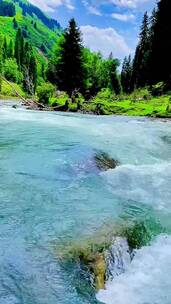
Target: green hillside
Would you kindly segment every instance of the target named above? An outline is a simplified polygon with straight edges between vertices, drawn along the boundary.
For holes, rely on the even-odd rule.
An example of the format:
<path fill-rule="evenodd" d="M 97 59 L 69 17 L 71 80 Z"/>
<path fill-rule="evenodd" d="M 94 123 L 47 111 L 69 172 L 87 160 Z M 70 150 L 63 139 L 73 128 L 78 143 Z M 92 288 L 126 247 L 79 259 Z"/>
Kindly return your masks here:
<path fill-rule="evenodd" d="M 24 0 L 19 0 L 11 1 L 13 0 L 4 1 L 0 0 L 0 7 L 3 2 L 11 3 L 15 5 L 15 16 L 7 17 L 9 16 L 0 16 L 0 30 L 1 34 L 7 38 L 7 41 L 11 39 L 15 39 L 16 33 L 17 28 L 21 27 L 23 34 L 24 38 L 31 43 L 33 47 L 34 47 L 41 53 L 45 56 L 48 56 L 53 48 L 53 46 L 61 32 L 61 28 L 59 24 L 55 20 L 51 19 L 42 12 L 37 8 L 29 3 L 28 1 Z M 14 25 L 14 23 L 14 17 L 16 21 Z"/>
<path fill-rule="evenodd" d="M 7 88 L 4 81 L 2 81 L 3 77 L 12 83 L 12 88 L 14 83 L 18 86 L 18 90 L 23 90 L 29 94 L 34 94 L 37 86 L 45 82 L 46 78 L 45 73 L 48 63 L 48 61 L 52 54 L 58 39 L 61 35 L 62 29 L 60 25 L 56 20 L 52 19 L 43 12 L 37 7 L 33 5 L 26 0 L 0 0 L 0 74 L 2 75 L 0 82 L 0 89 L 1 95 L 13 95 L 13 92 L 9 92 L 9 85 L 7 90 Z"/>

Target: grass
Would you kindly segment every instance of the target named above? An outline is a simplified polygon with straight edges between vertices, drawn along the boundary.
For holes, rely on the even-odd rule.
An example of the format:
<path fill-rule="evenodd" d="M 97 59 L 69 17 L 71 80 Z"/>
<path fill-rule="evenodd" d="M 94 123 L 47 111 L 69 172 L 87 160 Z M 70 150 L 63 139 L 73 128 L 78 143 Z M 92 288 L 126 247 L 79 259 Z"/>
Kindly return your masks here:
<path fill-rule="evenodd" d="M 167 96 L 156 97 L 158 98 L 152 98 L 149 100 L 145 100 L 137 101 L 129 99 L 129 98 L 121 100 L 114 100 L 113 102 L 103 101 L 100 104 L 100 114 L 108 115 L 113 114 L 119 115 L 140 116 L 144 116 L 165 117 L 171 117 L 171 112 L 169 108 L 168 109 L 168 104 L 170 104 L 170 96 L 165 95 Z M 83 107 L 84 110 L 89 110 L 93 109 L 93 110 L 97 108 L 98 103 L 95 101 L 88 105 L 84 104 Z"/>
<path fill-rule="evenodd" d="M 13 98 L 17 98 L 15 91 L 13 90 L 11 86 L 9 86 L 6 82 L 2 81 L 2 88 L 0 94 L 0 98 L 2 99 Z M 21 85 L 14 83 L 11 82 L 11 84 L 18 93 L 23 97 L 25 97 L 25 93 L 22 88 Z"/>
<path fill-rule="evenodd" d="M 160 96 L 162 97 L 154 98 L 149 99 L 151 100 L 146 100 L 136 101 L 128 99 L 120 101 L 117 101 L 109 105 L 108 103 L 104 104 L 103 106 L 104 114 L 117 114 L 121 115 L 140 116 L 163 117 L 171 117 L 171 112 L 168 108 L 168 104 L 170 104 L 170 96 Z"/>
<path fill-rule="evenodd" d="M 117 115 L 136 116 L 140 116 L 159 117 L 164 118 L 166 117 L 171 118 L 171 95 L 164 95 L 157 97 L 152 97 L 148 95 L 141 96 L 137 97 L 135 93 L 128 96 L 118 96 L 120 97 L 113 96 L 113 98 L 103 97 L 102 98 L 96 97 L 90 101 L 87 102 L 83 100 L 79 100 L 79 108 L 82 112 L 93 113 L 101 115 Z M 50 106 L 55 104 L 63 106 L 67 99 L 69 102 L 69 111 L 74 112 L 78 111 L 78 99 L 74 103 L 66 96 L 56 98 L 52 98 L 50 101 Z"/>

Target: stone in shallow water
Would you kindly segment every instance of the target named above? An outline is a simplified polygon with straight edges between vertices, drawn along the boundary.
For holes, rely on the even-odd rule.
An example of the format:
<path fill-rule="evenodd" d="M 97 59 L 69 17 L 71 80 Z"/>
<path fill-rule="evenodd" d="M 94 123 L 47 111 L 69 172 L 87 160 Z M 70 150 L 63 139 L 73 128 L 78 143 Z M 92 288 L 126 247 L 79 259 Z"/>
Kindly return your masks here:
<path fill-rule="evenodd" d="M 99 170 L 106 171 L 110 169 L 115 169 L 118 165 L 119 167 L 120 162 L 119 161 L 112 158 L 106 153 L 105 152 L 101 152 L 97 154 L 94 157 L 95 162 L 97 167 L 98 167 Z"/>
<path fill-rule="evenodd" d="M 70 263 L 79 266 L 79 271 L 82 276 L 94 290 L 98 291 L 106 288 L 106 282 L 113 280 L 116 277 L 124 273 L 127 269 L 127 268 L 134 258 L 137 249 L 138 249 L 149 244 L 153 237 L 164 232 L 164 231 L 159 222 L 155 218 L 149 217 L 148 219 L 142 220 L 143 219 L 135 220 L 123 220 L 116 222 L 107 223 L 92 235 L 87 238 L 74 242 L 62 244 L 61 248 L 58 246 L 57 253 L 62 263 Z"/>

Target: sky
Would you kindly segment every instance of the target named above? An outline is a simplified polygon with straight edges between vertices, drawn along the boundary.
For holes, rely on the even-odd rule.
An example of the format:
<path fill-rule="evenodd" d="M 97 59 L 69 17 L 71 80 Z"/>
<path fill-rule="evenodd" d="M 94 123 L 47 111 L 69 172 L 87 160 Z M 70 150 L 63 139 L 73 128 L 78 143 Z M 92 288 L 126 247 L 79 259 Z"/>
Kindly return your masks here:
<path fill-rule="evenodd" d="M 84 45 L 89 47 L 93 51 L 99 51 L 106 57 L 112 52 L 115 57 L 121 60 L 130 53 L 133 55 L 137 44 L 139 31 L 143 15 L 145 11 L 151 12 L 155 5 L 156 0 L 31 0 L 29 1 L 38 6 L 52 17 L 58 20 L 63 28 L 67 27 L 68 20 L 74 17 L 82 31 Z"/>

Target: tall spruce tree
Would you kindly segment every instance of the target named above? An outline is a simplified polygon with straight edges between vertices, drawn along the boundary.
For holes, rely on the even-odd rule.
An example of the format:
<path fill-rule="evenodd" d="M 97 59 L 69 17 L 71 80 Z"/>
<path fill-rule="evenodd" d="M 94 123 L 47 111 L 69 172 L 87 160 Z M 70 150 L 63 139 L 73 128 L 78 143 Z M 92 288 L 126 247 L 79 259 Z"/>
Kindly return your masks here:
<path fill-rule="evenodd" d="M 35 57 L 33 53 L 33 50 L 30 58 L 29 70 L 30 76 L 32 83 L 32 88 L 34 95 L 36 90 L 37 84 L 37 66 Z"/>
<path fill-rule="evenodd" d="M 12 58 L 14 55 L 14 49 L 13 42 L 11 39 L 8 46 L 8 49 L 7 54 L 8 58 Z"/>
<path fill-rule="evenodd" d="M 171 12 L 171 1 L 169 0 L 161 0 L 158 4 L 158 8 L 156 14 L 155 19 L 154 29 L 151 54 L 151 63 L 150 68 L 151 82 L 152 84 L 156 83 L 160 81 L 164 81 L 168 86 L 170 90 L 171 86 L 171 20 L 170 16 Z"/>
<path fill-rule="evenodd" d="M 150 49 L 149 46 L 149 20 L 147 12 L 144 15 L 140 33 L 139 38 L 139 43 L 136 49 L 135 55 L 133 63 L 133 74 L 132 76 L 134 87 L 143 87 L 148 84 L 149 64 Z"/>
<path fill-rule="evenodd" d="M 121 74 L 121 83 L 123 91 L 123 92 L 127 93 L 131 93 L 132 89 L 132 64 L 131 55 L 129 55 L 127 59 L 127 57 L 124 58 Z"/>
<path fill-rule="evenodd" d="M 16 34 L 15 45 L 15 49 L 14 53 L 19 69 L 21 70 L 23 62 L 23 58 L 24 58 L 23 54 L 24 50 L 24 39 L 22 35 L 21 29 L 19 28 Z"/>
<path fill-rule="evenodd" d="M 113 58 L 113 54 L 111 53 L 106 63 L 107 63 L 108 69 L 108 83 L 107 87 L 108 87 L 113 91 L 114 91 L 117 96 L 121 91 L 121 85 L 120 80 L 117 73 L 117 69 L 119 65 L 119 61 L 118 60 Z"/>
<path fill-rule="evenodd" d="M 13 25 L 14 29 L 17 29 L 18 28 L 18 24 L 15 17 L 13 20 Z"/>
<path fill-rule="evenodd" d="M 153 83 L 153 73 L 152 68 L 153 70 L 152 64 L 153 56 L 152 47 L 153 49 L 154 36 L 154 32 L 157 20 L 157 12 L 155 7 L 152 12 L 152 14 L 150 18 L 149 31 L 149 60 L 148 67 L 149 71 L 148 76 L 148 83 L 151 84 Z"/>
<path fill-rule="evenodd" d="M 71 19 L 67 28 L 64 33 L 64 38 L 61 42 L 60 47 L 60 55 L 57 59 L 56 66 L 57 79 L 57 84 L 60 90 L 65 90 L 70 96 L 75 90 L 83 92 L 84 88 L 84 76 L 83 53 L 83 49 L 81 35 L 80 31 L 74 19 Z"/>
<path fill-rule="evenodd" d="M 3 60 L 5 61 L 7 59 L 8 51 L 7 40 L 5 36 L 3 46 Z"/>

